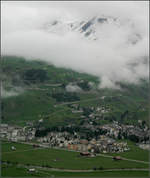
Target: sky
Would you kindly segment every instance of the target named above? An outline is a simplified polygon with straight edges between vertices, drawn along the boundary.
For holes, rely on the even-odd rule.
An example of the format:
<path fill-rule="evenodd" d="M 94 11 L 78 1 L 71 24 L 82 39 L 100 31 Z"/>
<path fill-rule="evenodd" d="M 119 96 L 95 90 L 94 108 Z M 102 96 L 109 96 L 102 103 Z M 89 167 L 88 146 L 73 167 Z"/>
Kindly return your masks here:
<path fill-rule="evenodd" d="M 70 68 L 79 72 L 85 72 L 99 77 L 101 81 L 100 87 L 110 87 L 115 88 L 118 81 L 125 81 L 133 83 L 137 83 L 140 78 L 147 77 L 149 72 L 148 65 L 143 64 L 143 59 L 148 58 L 149 54 L 149 6 L 148 1 L 73 1 L 69 2 L 65 1 L 60 2 L 58 1 L 19 1 L 21 2 L 13 1 L 1 1 L 1 38 L 1 51 L 2 55 L 12 55 L 23 56 L 29 60 L 40 59 L 58 66 Z M 87 21 L 95 17 L 105 17 L 112 17 L 118 19 L 117 24 L 111 22 L 100 25 L 95 25 L 96 34 L 100 38 L 97 40 L 90 40 L 78 31 L 71 31 L 66 28 L 66 24 L 71 22 L 77 24 L 83 21 Z M 61 22 L 60 28 L 48 32 L 46 29 L 47 24 L 54 22 L 56 20 Z M 138 38 L 137 42 L 133 44 L 130 41 L 135 40 Z M 132 68 L 129 64 L 133 63 L 137 63 Z"/>

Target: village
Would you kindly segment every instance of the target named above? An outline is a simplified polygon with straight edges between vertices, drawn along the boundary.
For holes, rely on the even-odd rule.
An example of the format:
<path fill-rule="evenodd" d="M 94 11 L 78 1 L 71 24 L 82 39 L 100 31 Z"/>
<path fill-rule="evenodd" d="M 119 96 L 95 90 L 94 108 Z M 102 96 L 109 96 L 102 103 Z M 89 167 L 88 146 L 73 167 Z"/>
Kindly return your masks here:
<path fill-rule="evenodd" d="M 127 143 L 124 139 L 126 139 L 126 137 L 136 139 L 138 138 L 138 143 L 141 148 L 145 148 L 149 147 L 150 143 L 149 142 L 148 135 L 150 132 L 148 128 L 144 131 L 139 128 L 140 127 L 135 127 L 131 125 L 118 125 L 118 123 L 114 122 L 114 123 L 101 126 L 96 126 L 96 129 L 100 129 L 105 134 L 101 134 L 96 137 L 90 138 L 88 139 L 82 138 L 81 134 L 77 132 L 70 133 L 69 131 L 52 131 L 48 132 L 45 136 L 39 137 L 36 136 L 36 128 L 27 126 L 22 128 L 22 127 L 7 125 L 9 124 L 1 124 L 0 127 L 0 138 L 3 140 L 7 140 L 13 142 L 18 142 L 29 143 L 36 147 L 58 148 L 61 149 L 76 151 L 83 153 L 92 153 L 93 156 L 99 153 L 118 153 L 128 151 L 130 150 Z"/>
<path fill-rule="evenodd" d="M 45 137 L 43 137 L 36 140 L 40 143 L 42 143 L 48 145 L 51 147 L 55 147 L 82 152 L 101 153 L 117 152 L 121 152 L 128 151 L 129 149 L 126 142 L 119 142 L 117 143 L 114 139 L 104 136 L 106 135 L 101 135 L 98 140 L 94 139 L 93 139 L 89 141 L 85 139 L 80 139 L 77 134 L 73 135 L 71 135 L 67 132 L 60 133 L 52 132 Z"/>

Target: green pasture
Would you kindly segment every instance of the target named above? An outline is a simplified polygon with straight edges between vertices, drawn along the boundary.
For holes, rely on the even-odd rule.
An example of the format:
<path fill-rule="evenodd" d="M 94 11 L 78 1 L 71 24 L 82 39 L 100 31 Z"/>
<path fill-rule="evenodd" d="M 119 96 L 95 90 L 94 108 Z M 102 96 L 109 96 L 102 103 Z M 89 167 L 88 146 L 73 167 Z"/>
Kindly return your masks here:
<path fill-rule="evenodd" d="M 117 153 L 109 154 L 108 155 L 118 156 L 122 156 L 122 157 L 131 159 L 144 161 L 148 162 L 149 160 L 149 151 L 147 150 L 140 149 L 139 147 L 135 145 L 136 144 L 130 141 L 127 141 L 128 145 L 130 149 L 129 151 L 121 153 Z"/>
<path fill-rule="evenodd" d="M 123 170 L 119 171 L 102 171 L 84 172 L 72 172 L 58 171 L 44 170 L 40 169 L 36 169 L 37 172 L 35 173 L 29 173 L 27 168 L 19 167 L 20 166 L 8 165 L 3 165 L 2 168 L 2 177 L 45 177 L 49 176 L 62 177 L 112 177 L 116 178 L 117 177 L 142 177 L 142 178 L 146 177 L 148 178 L 148 171 L 127 171 Z"/>
<path fill-rule="evenodd" d="M 111 158 L 106 158 L 101 156 L 93 157 L 95 158 L 80 157 L 78 152 L 74 152 L 62 150 L 54 149 L 43 149 L 45 148 L 37 149 L 33 149 L 29 146 L 22 144 L 19 147 L 19 144 L 16 145 L 11 143 L 3 143 L 2 146 L 2 160 L 5 161 L 9 161 L 13 163 L 29 164 L 30 165 L 48 166 L 50 167 L 63 169 L 84 170 L 96 168 L 108 169 L 125 168 L 148 168 L 148 164 L 134 162 L 122 160 L 120 161 L 115 161 Z M 10 148 L 12 145 L 16 146 L 17 150 L 15 151 L 11 151 Z"/>

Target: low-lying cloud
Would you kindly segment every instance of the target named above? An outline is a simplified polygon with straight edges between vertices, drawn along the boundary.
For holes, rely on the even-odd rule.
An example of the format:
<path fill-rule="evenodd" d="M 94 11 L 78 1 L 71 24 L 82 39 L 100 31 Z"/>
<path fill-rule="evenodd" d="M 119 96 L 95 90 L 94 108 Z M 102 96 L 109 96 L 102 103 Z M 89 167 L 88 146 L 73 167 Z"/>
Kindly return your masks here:
<path fill-rule="evenodd" d="M 86 72 L 100 77 L 102 82 L 100 87 L 115 87 L 115 82 L 119 81 L 138 82 L 139 78 L 143 78 L 148 77 L 148 65 L 142 61 L 149 56 L 148 51 L 149 27 L 148 20 L 148 2 L 131 2 L 114 1 L 100 2 L 32 2 L 2 2 L 2 55 L 14 55 L 23 56 L 29 59 L 40 59 L 54 64 L 57 66 L 68 67 L 80 72 Z M 115 21 L 110 21 L 104 24 L 96 25 L 92 28 L 97 32 L 92 34 L 96 40 L 86 37 L 78 30 L 69 30 L 66 24 L 72 23 L 77 24 L 82 21 L 88 21 L 94 17 L 104 17 L 118 19 Z M 60 22 L 60 29 L 53 27 L 53 30 L 44 28 L 48 24 L 50 24 L 56 20 Z M 135 63 L 134 68 L 130 67 Z"/>
<path fill-rule="evenodd" d="M 1 96 L 2 98 L 6 98 L 10 97 L 17 96 L 23 93 L 25 91 L 20 87 L 14 87 L 8 90 L 7 90 L 3 87 L 1 87 Z"/>
<path fill-rule="evenodd" d="M 78 92 L 76 93 L 81 92 L 82 92 L 82 90 L 79 86 L 71 84 L 68 84 L 65 88 L 67 92 Z"/>

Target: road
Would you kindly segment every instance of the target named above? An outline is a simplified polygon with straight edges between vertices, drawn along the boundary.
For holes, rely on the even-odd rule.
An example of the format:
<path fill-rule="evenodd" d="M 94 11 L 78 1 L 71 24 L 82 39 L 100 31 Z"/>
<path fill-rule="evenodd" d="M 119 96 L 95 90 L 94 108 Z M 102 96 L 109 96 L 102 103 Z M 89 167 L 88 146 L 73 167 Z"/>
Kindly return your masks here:
<path fill-rule="evenodd" d="M 79 103 L 91 101 L 100 100 L 102 98 L 96 98 L 98 97 L 90 99 L 76 101 L 72 102 L 68 102 L 62 103 L 55 105 L 56 107 L 62 105 L 74 104 Z"/>
<path fill-rule="evenodd" d="M 24 164 L 20 164 L 19 162 L 18 166 L 21 167 L 23 167 L 29 169 L 29 168 L 42 169 L 43 171 L 45 170 L 49 171 L 47 170 L 52 171 L 67 172 L 95 172 L 95 170 L 91 169 L 85 170 L 87 169 L 82 170 L 84 169 L 81 170 L 77 169 L 67 169 L 55 168 L 51 168 L 42 166 L 32 165 L 28 166 Z M 100 170 L 99 171 L 105 172 L 120 171 L 149 171 L 149 169 L 147 168 L 123 168 L 115 169 L 117 168 L 111 169 L 109 168 L 105 169 L 107 168 Z M 5 164 L 7 164 L 7 162 L 2 162 Z"/>
<path fill-rule="evenodd" d="M 120 158 L 123 160 L 130 161 L 140 163 L 149 164 L 149 162 L 139 160 L 129 159 L 122 157 Z M 108 158 L 113 158 L 115 156 L 106 155 L 102 154 L 98 154 L 98 156 L 100 156 Z"/>
<path fill-rule="evenodd" d="M 50 147 L 46 145 L 38 144 L 40 147 L 41 148 L 35 148 L 26 150 L 18 151 L 4 152 L 2 153 L 5 154 L 10 154 L 16 152 L 14 153 L 19 152 L 23 152 L 35 150 L 33 151 L 37 150 L 42 149 L 49 149 Z M 138 160 L 131 159 L 127 158 L 121 157 L 122 160 L 134 162 L 145 164 L 149 164 L 149 162 Z M 53 149 L 62 150 L 75 152 L 79 152 L 81 151 L 70 150 L 62 148 L 54 147 L 53 148 Z M 112 160 L 114 156 L 112 156 L 104 154 L 97 154 L 97 156 L 101 156 L 107 158 L 111 158 Z M 32 145 L 36 144 L 35 143 L 25 142 L 17 142 L 20 143 Z"/>
<path fill-rule="evenodd" d="M 88 172 L 92 172 L 96 171 L 92 169 L 84 170 L 80 170 L 68 169 L 52 168 L 40 166 L 32 165 L 28 166 L 24 164 L 20 164 L 19 162 L 18 166 L 20 167 L 20 166 L 28 169 L 31 168 L 35 168 L 40 174 L 40 172 L 46 175 L 50 175 L 50 173 L 46 172 L 43 171 L 52 171 L 69 172 L 80 172 L 84 173 Z M 147 168 L 121 168 L 117 169 L 106 169 L 98 170 L 102 172 L 106 172 L 123 171 L 149 171 L 149 169 Z M 40 148 L 42 147 L 38 148 L 36 148 L 25 150 L 17 151 L 5 152 L 2 154 L 12 154 L 17 152 L 18 153 L 30 151 L 34 150 L 35 151 L 41 149 L 48 149 L 48 146 L 47 148 L 45 147 Z M 149 164 L 149 162 L 141 161 L 139 160 L 129 159 L 121 157 L 122 159 L 123 160 L 135 162 L 145 164 Z M 113 156 L 102 154 L 97 154 L 97 156 L 103 156 L 101 157 L 111 158 L 112 160 Z M 30 144 L 28 145 L 33 145 L 36 143 L 26 142 L 20 142 L 18 143 Z M 67 149 L 55 148 L 54 149 L 64 150 L 68 151 Z M 69 151 L 78 152 L 80 151 L 69 150 Z M 7 164 L 7 162 L 4 163 Z"/>
<path fill-rule="evenodd" d="M 64 105 L 73 104 L 85 102 L 89 101 L 100 100 L 100 98 L 93 98 L 91 99 L 83 100 L 71 102 L 68 102 L 57 104 L 54 106 L 56 107 Z M 60 112 L 63 112 L 65 110 L 63 109 L 56 111 L 48 115 L 44 115 L 44 117 L 49 117 L 54 115 Z"/>
<path fill-rule="evenodd" d="M 11 151 L 7 152 L 3 152 L 3 154 L 10 154 L 15 153 L 19 153 L 31 151 L 35 150 L 33 151 L 41 149 L 46 149 L 44 148 L 34 148 L 32 149 L 25 150 L 17 151 L 13 151 L 9 152 Z"/>
<path fill-rule="evenodd" d="M 33 87 L 28 87 L 24 89 L 29 90 L 39 90 L 43 91 L 41 90 L 46 91 L 50 89 L 47 88 L 43 89 L 45 88 Z M 45 84 L 42 86 L 50 86 L 55 87 L 59 87 L 63 84 L 58 83 L 60 84 Z M 25 79 L 24 81 L 26 81 Z"/>

